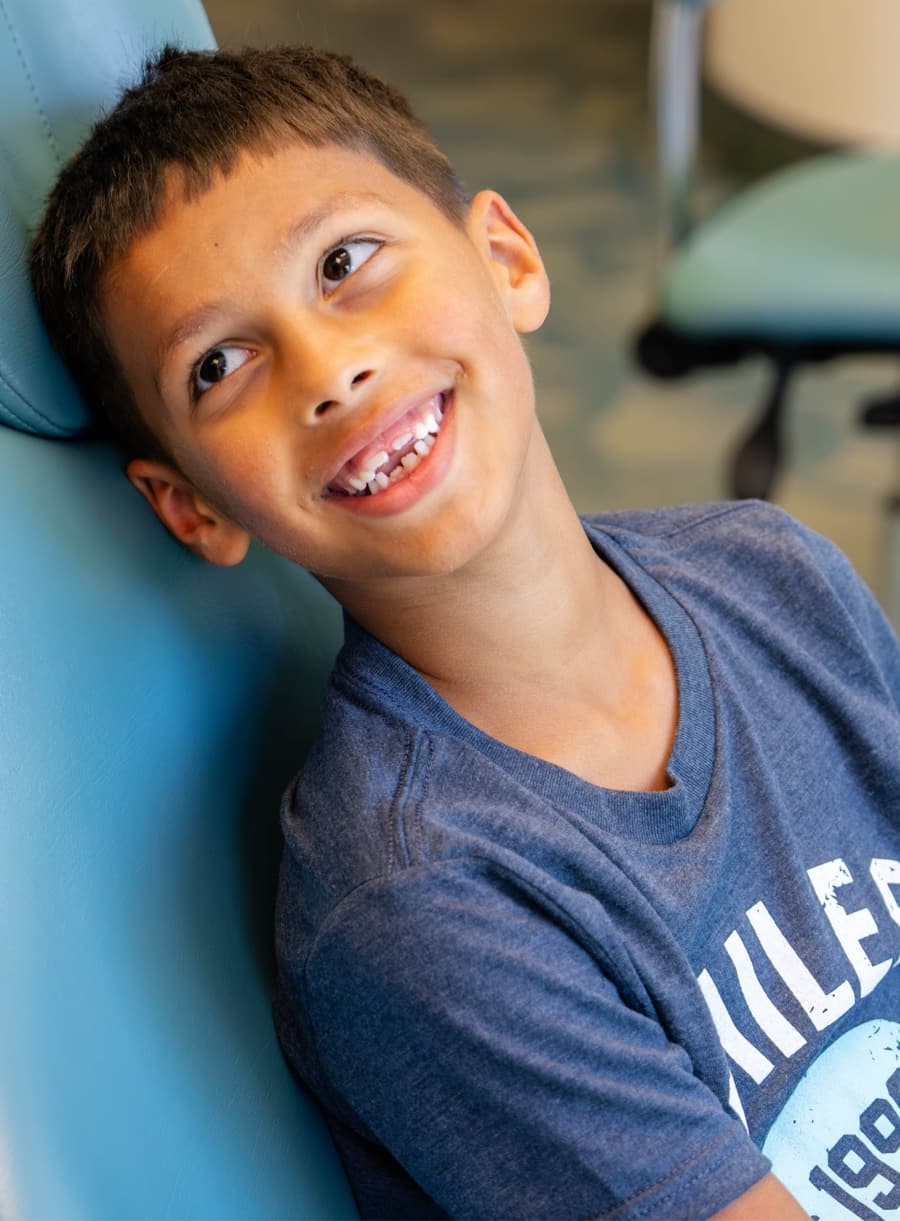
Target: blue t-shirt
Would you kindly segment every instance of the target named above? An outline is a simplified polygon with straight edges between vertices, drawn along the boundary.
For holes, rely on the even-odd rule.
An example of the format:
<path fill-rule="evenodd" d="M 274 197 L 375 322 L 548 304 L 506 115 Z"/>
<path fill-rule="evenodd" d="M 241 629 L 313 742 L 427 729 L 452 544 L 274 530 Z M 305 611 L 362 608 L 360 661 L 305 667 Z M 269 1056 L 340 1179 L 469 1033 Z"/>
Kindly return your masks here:
<path fill-rule="evenodd" d="M 609 791 L 492 739 L 459 716 L 411 667 L 352 622 L 326 697 L 321 738 L 283 803 L 285 848 L 278 911 L 277 1025 L 288 1058 L 325 1107 L 365 1217 L 701 1219 L 723 1207 L 764 1176 L 770 1165 L 813 1216 L 841 1218 L 890 1215 L 900 1201 L 900 953 L 900 652 L 884 618 L 837 549 L 770 506 L 745 503 L 594 517 L 583 524 L 595 549 L 639 597 L 669 643 L 678 676 L 679 718 L 666 792 Z"/>

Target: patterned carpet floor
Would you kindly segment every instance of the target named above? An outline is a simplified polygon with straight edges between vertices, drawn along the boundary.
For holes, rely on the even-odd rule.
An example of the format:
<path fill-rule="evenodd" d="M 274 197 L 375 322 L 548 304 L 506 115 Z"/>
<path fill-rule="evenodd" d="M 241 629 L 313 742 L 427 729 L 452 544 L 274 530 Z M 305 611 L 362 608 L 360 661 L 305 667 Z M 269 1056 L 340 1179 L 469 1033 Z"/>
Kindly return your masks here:
<path fill-rule="evenodd" d="M 538 239 L 554 287 L 551 315 L 541 332 L 528 340 L 542 422 L 576 506 L 582 511 L 717 499 L 726 494 L 724 471 L 729 451 L 752 419 L 768 381 L 768 370 L 755 363 L 670 384 L 656 383 L 637 370 L 630 352 L 633 335 L 652 307 L 657 215 L 646 68 L 650 5 L 641 0 L 364 0 L 207 0 L 210 18 L 221 45 L 304 41 L 351 53 L 406 92 L 473 191 L 487 185 L 503 192 Z M 895 387 L 898 370 L 887 360 L 853 358 L 800 375 L 791 404 L 788 463 L 775 495 L 779 503 L 842 546 L 881 599 L 890 601 L 895 545 L 886 506 L 895 483 L 897 434 L 866 433 L 855 422 L 860 399 Z M 753 171 L 784 154 L 777 140 L 739 123 L 713 123 L 697 185 L 698 206 L 707 209 Z"/>

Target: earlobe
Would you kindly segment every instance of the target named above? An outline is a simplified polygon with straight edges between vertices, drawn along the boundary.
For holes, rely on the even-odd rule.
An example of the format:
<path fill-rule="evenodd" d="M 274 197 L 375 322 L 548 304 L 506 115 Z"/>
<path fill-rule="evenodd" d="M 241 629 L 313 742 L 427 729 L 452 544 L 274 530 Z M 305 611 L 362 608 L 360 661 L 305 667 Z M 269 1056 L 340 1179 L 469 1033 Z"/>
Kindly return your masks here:
<path fill-rule="evenodd" d="M 216 565 L 232 566 L 241 562 L 249 549 L 250 537 L 247 532 L 211 507 L 199 495 L 190 483 L 172 467 L 164 463 L 143 459 L 136 459 L 127 464 L 126 473 L 133 486 L 145 497 L 156 515 L 172 535 L 196 554 Z"/>
<path fill-rule="evenodd" d="M 538 330 L 547 316 L 550 299 L 549 281 L 535 239 L 504 198 L 494 191 L 482 191 L 475 196 L 470 206 L 469 231 L 472 238 L 488 259 L 499 289 L 507 305 L 510 320 L 520 334 Z"/>

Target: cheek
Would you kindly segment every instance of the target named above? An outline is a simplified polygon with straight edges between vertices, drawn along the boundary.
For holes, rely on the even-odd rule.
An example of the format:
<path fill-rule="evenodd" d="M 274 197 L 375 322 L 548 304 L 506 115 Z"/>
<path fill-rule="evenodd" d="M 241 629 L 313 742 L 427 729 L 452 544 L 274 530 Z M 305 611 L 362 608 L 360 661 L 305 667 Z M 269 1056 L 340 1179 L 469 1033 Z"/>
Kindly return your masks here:
<path fill-rule="evenodd" d="M 466 248 L 461 251 L 451 248 L 446 259 L 422 269 L 416 277 L 405 283 L 404 301 L 390 300 L 385 302 L 393 329 L 403 326 L 406 341 L 426 338 L 444 349 L 446 355 L 472 353 L 484 345 L 488 334 L 510 326 L 495 286 L 481 262 Z"/>
<path fill-rule="evenodd" d="M 202 455 L 195 451 L 182 459 L 182 469 L 207 499 L 224 514 L 249 529 L 252 520 L 264 516 L 267 506 L 277 503 L 287 492 L 287 468 L 282 453 L 262 429 L 249 427 L 240 429 L 230 428 L 217 436 L 214 429 L 206 436 Z"/>

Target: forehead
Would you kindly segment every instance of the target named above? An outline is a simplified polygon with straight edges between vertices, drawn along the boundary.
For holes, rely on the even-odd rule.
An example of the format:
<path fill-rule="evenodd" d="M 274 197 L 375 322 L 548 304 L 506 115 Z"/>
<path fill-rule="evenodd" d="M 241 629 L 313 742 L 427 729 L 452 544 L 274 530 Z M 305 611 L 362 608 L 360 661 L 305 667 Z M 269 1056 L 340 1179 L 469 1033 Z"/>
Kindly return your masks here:
<path fill-rule="evenodd" d="M 115 302 L 136 285 L 156 296 L 165 284 L 180 291 L 188 287 L 178 269 L 190 267 L 213 280 L 230 278 L 235 258 L 255 267 L 260 257 L 274 258 L 318 237 L 331 221 L 356 211 L 375 210 L 394 223 L 440 228 L 452 223 L 428 196 L 392 173 L 372 154 L 331 145 L 312 147 L 293 143 L 262 153 L 244 152 L 229 172 L 216 174 L 207 188 L 190 192 L 180 169 L 168 172 L 164 196 L 152 228 L 137 235 L 106 271 L 100 290 L 101 309 L 108 322 L 115 311 Z"/>
<path fill-rule="evenodd" d="M 163 196 L 151 229 L 138 234 L 123 255 L 126 260 L 137 246 L 162 243 L 183 234 L 219 229 L 228 233 L 230 218 L 248 240 L 272 223 L 298 224 L 298 238 L 315 227 L 310 222 L 359 205 L 378 203 L 401 214 L 428 215 L 437 220 L 444 213 L 421 191 L 396 175 L 371 153 L 330 145 L 310 146 L 292 142 L 263 152 L 246 150 L 227 172 L 216 172 L 208 184 L 198 189 L 189 184 L 181 167 L 171 167 L 165 175 Z"/>

